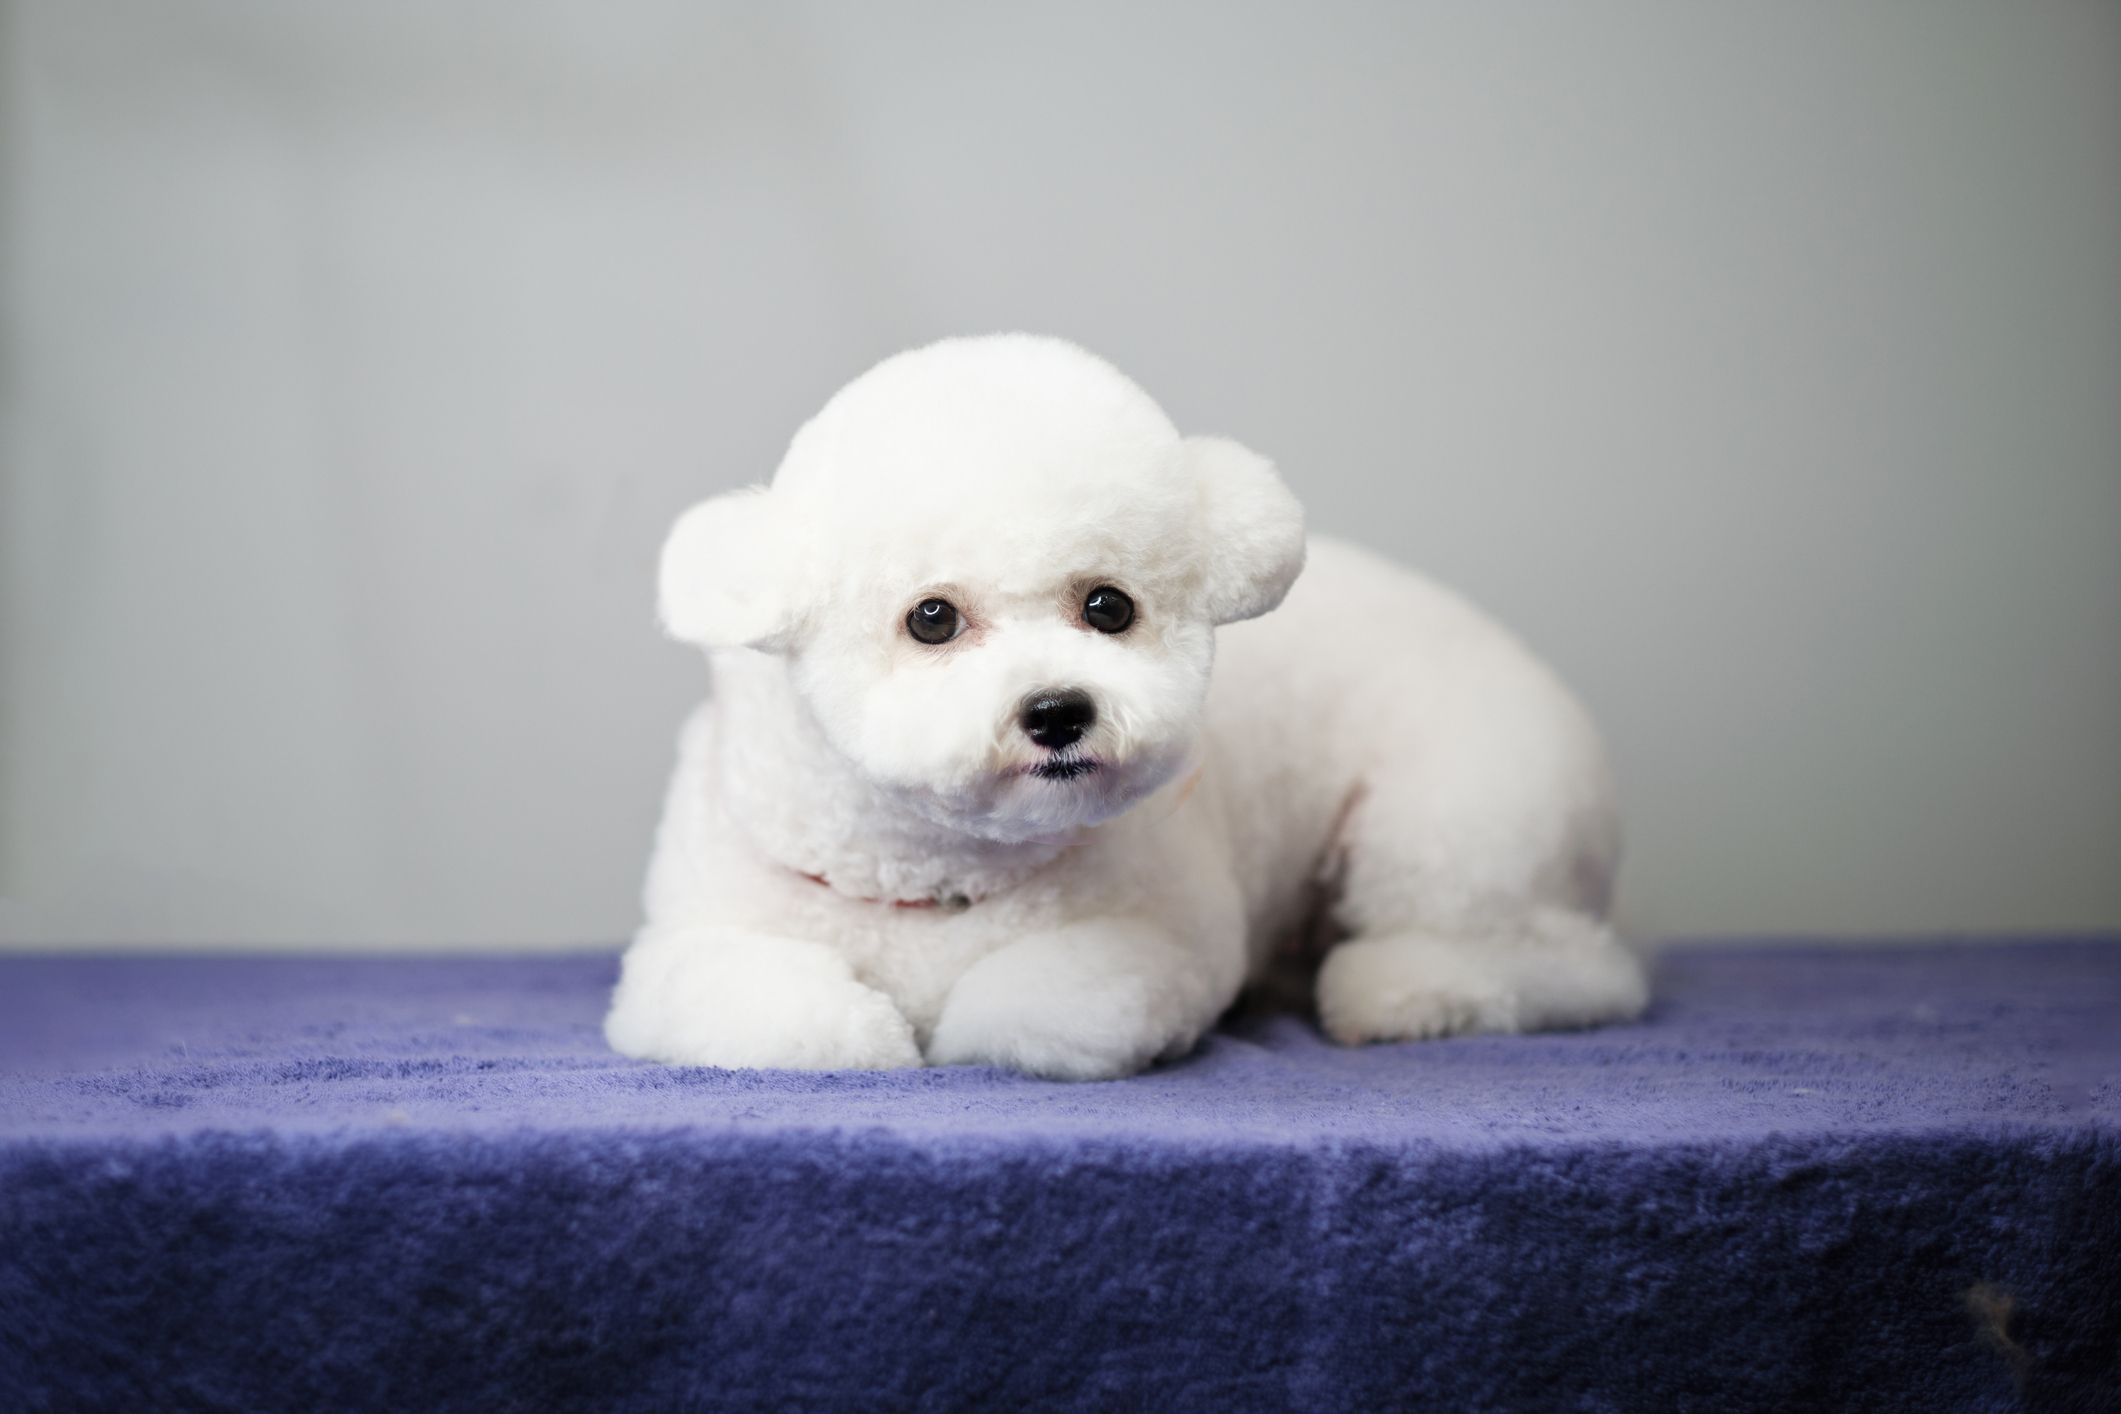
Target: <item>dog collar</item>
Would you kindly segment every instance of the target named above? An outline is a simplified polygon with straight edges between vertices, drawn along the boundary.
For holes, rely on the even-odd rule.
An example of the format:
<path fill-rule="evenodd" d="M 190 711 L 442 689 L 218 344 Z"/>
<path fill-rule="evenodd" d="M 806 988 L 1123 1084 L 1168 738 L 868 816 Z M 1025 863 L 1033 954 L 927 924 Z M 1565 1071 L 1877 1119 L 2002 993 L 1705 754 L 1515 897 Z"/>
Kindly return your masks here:
<path fill-rule="evenodd" d="M 855 902 L 879 904 L 901 909 L 940 909 L 947 912 L 962 912 L 975 901 L 965 894 L 953 892 L 942 896 L 911 899 L 889 899 L 845 894 L 841 895 Z M 820 874 L 797 871 L 800 877 L 812 883 L 829 889 L 833 888 L 828 879 Z"/>

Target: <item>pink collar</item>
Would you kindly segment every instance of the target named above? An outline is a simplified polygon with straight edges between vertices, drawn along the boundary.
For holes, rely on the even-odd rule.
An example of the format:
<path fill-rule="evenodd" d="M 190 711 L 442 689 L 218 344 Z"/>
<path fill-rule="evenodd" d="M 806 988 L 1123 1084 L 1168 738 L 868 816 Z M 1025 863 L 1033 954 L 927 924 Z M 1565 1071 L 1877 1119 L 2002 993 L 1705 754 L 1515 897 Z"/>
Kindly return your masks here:
<path fill-rule="evenodd" d="M 973 900 L 962 894 L 953 894 L 942 898 L 886 899 L 852 895 L 842 895 L 853 901 L 888 905 L 900 909 L 927 909 L 940 908 L 954 913 L 970 907 Z M 800 877 L 820 886 L 832 888 L 827 878 L 820 874 L 797 871 Z"/>

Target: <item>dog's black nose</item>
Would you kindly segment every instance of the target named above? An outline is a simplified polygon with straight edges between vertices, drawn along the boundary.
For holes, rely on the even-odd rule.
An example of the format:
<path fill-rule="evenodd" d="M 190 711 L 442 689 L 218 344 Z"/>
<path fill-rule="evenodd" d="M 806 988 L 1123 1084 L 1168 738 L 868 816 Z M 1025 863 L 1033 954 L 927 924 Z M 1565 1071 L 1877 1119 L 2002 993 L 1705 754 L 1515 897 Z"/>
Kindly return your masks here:
<path fill-rule="evenodd" d="M 1059 750 L 1075 743 L 1096 721 L 1096 707 L 1090 695 L 1078 688 L 1039 690 L 1025 699 L 1020 710 L 1019 721 L 1025 733 L 1036 744 L 1049 750 Z"/>

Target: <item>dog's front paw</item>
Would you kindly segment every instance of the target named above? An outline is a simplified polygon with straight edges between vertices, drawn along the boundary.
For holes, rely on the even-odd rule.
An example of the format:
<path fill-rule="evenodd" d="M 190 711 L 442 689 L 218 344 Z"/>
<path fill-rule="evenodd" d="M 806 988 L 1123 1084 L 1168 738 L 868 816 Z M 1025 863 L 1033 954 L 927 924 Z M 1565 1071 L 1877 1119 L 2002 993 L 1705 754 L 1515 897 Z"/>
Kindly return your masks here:
<path fill-rule="evenodd" d="M 607 1041 L 622 1054 L 680 1065 L 818 1070 L 912 1068 L 924 1063 L 911 1028 L 889 997 L 857 981 L 844 958 L 822 946 L 804 941 L 713 929 L 645 933 L 629 951 L 605 1026 Z"/>
<path fill-rule="evenodd" d="M 1169 942 L 1147 929 L 1121 928 L 1115 931 L 1071 931 L 1024 938 L 987 957 L 966 972 L 951 990 L 927 1049 L 931 1064 L 993 1064 L 1055 1079 L 1082 1080 L 1118 1078 L 1190 1049 L 1219 1009 L 1205 999 L 1198 971 Z"/>

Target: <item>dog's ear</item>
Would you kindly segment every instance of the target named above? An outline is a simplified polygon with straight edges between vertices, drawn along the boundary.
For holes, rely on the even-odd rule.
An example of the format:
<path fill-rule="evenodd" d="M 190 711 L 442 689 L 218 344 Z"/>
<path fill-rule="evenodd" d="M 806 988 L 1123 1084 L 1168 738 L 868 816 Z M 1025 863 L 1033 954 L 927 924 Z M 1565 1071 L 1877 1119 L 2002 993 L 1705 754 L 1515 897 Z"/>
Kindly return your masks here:
<path fill-rule="evenodd" d="M 1300 572 L 1305 559 L 1304 510 L 1268 461 L 1233 441 L 1210 437 L 1187 437 L 1184 448 L 1203 506 L 1202 573 L 1204 610 L 1216 624 L 1253 618 L 1277 607 Z"/>
<path fill-rule="evenodd" d="M 665 630 L 673 638 L 709 648 L 753 647 L 770 651 L 784 647 L 797 618 L 790 585 L 794 573 L 791 530 L 771 490 L 755 486 L 700 502 L 678 517 L 662 547 L 658 573 L 658 612 Z"/>

